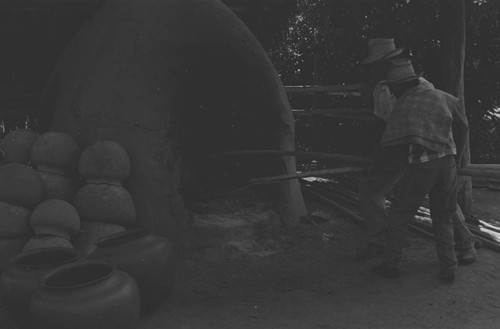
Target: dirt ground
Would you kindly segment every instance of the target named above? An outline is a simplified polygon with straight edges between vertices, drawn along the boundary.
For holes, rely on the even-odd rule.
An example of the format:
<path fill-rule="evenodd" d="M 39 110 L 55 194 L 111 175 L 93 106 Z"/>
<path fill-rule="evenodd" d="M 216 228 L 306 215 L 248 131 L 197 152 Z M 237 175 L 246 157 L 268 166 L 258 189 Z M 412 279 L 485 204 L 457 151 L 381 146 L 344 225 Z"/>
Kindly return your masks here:
<path fill-rule="evenodd" d="M 328 211 L 316 204 L 309 203 L 310 210 L 316 214 L 317 223 L 306 222 L 294 229 L 274 233 L 272 227 L 260 224 L 255 235 L 257 245 L 249 248 L 227 241 L 239 236 L 233 232 L 207 242 L 206 228 L 200 235 L 206 238 L 198 243 L 198 249 L 182 255 L 175 289 L 162 311 L 142 319 L 139 327 L 143 329 L 164 328 L 287 328 L 291 329 L 314 328 L 322 329 L 335 328 L 500 328 L 500 295 L 497 290 L 500 277 L 500 254 L 486 249 L 478 249 L 478 260 L 473 264 L 461 267 L 456 282 L 451 285 L 442 284 L 437 278 L 438 265 L 433 242 L 410 232 L 411 243 L 401 267 L 403 274 L 400 279 L 392 280 L 381 278 L 371 273 L 370 269 L 378 260 L 363 261 L 353 258 L 353 251 L 363 238 L 363 231 L 349 219 L 340 214 Z M 491 204 L 490 216 L 500 216 L 493 208 L 498 204 L 500 193 L 482 189 L 475 191 L 477 210 L 485 212 Z M 233 208 L 233 218 L 244 219 L 253 213 L 258 216 L 258 211 L 247 205 Z M 217 219 L 217 210 L 222 208 L 216 206 L 210 213 Z M 232 217 L 227 212 L 221 217 Z"/>
<path fill-rule="evenodd" d="M 282 328 L 292 329 L 367 328 L 500 328 L 500 295 L 497 290 L 500 274 L 500 254 L 486 249 L 478 249 L 478 260 L 471 265 L 460 267 L 457 281 L 451 285 L 442 284 L 437 278 L 438 265 L 432 240 L 410 233 L 411 245 L 405 253 L 401 278 L 394 280 L 381 278 L 371 273 L 370 269 L 379 259 L 364 261 L 353 258 L 355 247 L 361 243 L 364 233 L 352 220 L 338 213 L 328 211 L 320 205 L 309 202 L 309 207 L 314 215 L 314 221 L 306 221 L 293 229 L 278 230 L 275 215 L 272 211 L 264 210 L 262 205 L 250 198 L 234 198 L 198 204 L 194 219 L 197 228 L 193 237 L 194 247 L 179 252 L 176 283 L 173 292 L 159 312 L 141 318 L 138 329 L 173 328 L 177 329 Z M 500 193 L 484 189 L 475 192 L 475 211 L 482 211 L 484 215 L 500 217 L 500 212 L 495 213 Z M 1 311 L 0 329 L 13 328 L 6 319 L 5 312 Z"/>

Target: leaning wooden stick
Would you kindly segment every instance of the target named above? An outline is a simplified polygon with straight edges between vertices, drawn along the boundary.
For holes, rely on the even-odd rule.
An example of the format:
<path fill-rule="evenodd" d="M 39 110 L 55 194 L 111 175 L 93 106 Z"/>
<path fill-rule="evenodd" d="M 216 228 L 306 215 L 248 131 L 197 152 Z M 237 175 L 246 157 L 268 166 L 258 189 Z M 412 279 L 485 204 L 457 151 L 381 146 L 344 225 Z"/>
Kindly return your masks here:
<path fill-rule="evenodd" d="M 293 156 L 306 158 L 321 159 L 329 159 L 350 162 L 369 164 L 373 162 L 371 158 L 352 155 L 346 154 L 341 154 L 318 152 L 289 151 L 273 150 L 240 150 L 238 151 L 230 151 L 217 154 L 215 156 L 238 156 L 253 155 L 257 156 L 262 155 L 285 156 Z"/>
<path fill-rule="evenodd" d="M 481 177 L 494 178 L 500 178 L 500 164 L 469 164 L 464 168 L 459 171 L 461 175 Z"/>
<path fill-rule="evenodd" d="M 341 167 L 339 168 L 335 168 L 319 170 L 304 172 L 299 172 L 295 174 L 283 175 L 267 177 L 261 177 L 250 180 L 250 184 L 261 184 L 272 183 L 280 181 L 293 179 L 300 178 L 317 176 L 333 174 L 341 174 L 362 172 L 366 169 L 362 167 Z"/>
<path fill-rule="evenodd" d="M 342 206 L 336 202 L 326 197 L 310 188 L 306 186 L 303 186 L 303 190 L 318 199 L 326 203 L 336 209 L 348 215 L 355 220 L 358 225 L 364 226 L 365 224 L 363 218 L 357 214 L 350 210 L 345 207 Z"/>

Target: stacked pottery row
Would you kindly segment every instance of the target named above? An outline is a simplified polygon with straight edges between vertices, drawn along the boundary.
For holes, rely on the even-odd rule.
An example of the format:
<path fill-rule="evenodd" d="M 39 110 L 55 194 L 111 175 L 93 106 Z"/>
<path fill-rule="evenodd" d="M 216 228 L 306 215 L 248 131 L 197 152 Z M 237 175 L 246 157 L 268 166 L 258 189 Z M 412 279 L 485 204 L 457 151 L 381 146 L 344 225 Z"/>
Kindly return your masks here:
<path fill-rule="evenodd" d="M 79 218 L 74 208 L 68 203 L 62 200 L 70 200 L 75 191 L 76 181 L 75 175 L 77 163 L 80 153 L 77 143 L 71 136 L 58 132 L 50 132 L 39 135 L 35 132 L 23 129 L 18 129 L 9 133 L 0 142 L 0 150 L 3 156 L 0 172 L 3 183 L 0 192 L 3 196 L 0 208 L 0 244 L 3 248 L 0 254 L 0 269 L 7 267 L 8 260 L 23 250 L 55 246 L 73 248 L 70 239 L 78 233 L 79 227 Z M 33 222 L 36 227 L 30 227 Z"/>
<path fill-rule="evenodd" d="M 59 132 L 46 132 L 38 137 L 31 147 L 30 156 L 30 165 L 35 168 L 43 183 L 47 194 L 47 200 L 39 204 L 30 217 L 30 224 L 35 234 L 25 246 L 24 250 L 48 247 L 60 247 L 73 248 L 72 239 L 79 233 L 80 225 L 80 218 L 74 207 L 69 202 L 77 190 L 77 166 L 81 151 L 75 139 L 67 134 Z"/>
<path fill-rule="evenodd" d="M 29 225 L 30 216 L 32 211 L 39 203 L 45 199 L 45 190 L 42 182 L 35 170 L 23 164 L 17 163 L 8 163 L 0 166 L 0 266 L 0 270 L 6 267 L 10 258 L 11 258 L 20 252 L 33 233 Z"/>
<path fill-rule="evenodd" d="M 134 279 L 124 272 L 117 270 L 112 264 L 102 261 L 88 261 L 79 259 L 75 250 L 66 248 L 43 248 L 24 252 L 14 258 L 12 266 L 3 271 L 0 277 L 0 290 L 11 318 L 20 328 L 27 329 L 35 328 L 46 329 L 62 328 L 83 329 L 91 328 L 130 329 L 135 328 L 139 318 L 140 306 L 140 297 L 137 285 Z"/>
<path fill-rule="evenodd" d="M 110 141 L 99 141 L 85 149 L 80 158 L 79 165 L 79 173 L 85 179 L 86 183 L 75 195 L 73 202 L 82 220 L 82 230 L 80 237 L 83 247 L 83 254 L 90 259 L 98 259 L 107 261 L 115 264 L 117 268 L 129 274 L 134 278 L 138 285 L 141 297 L 141 308 L 143 312 L 150 312 L 155 310 L 168 295 L 172 288 L 174 277 L 174 263 L 173 248 L 166 238 L 154 235 L 150 229 L 126 229 L 133 226 L 136 220 L 136 213 L 132 197 L 122 184 L 130 175 L 130 161 L 127 153 L 118 143 Z"/>
<path fill-rule="evenodd" d="M 135 223 L 136 217 L 135 207 L 131 196 L 127 190 L 123 187 L 122 182 L 127 179 L 130 173 L 130 161 L 127 153 L 118 143 L 111 141 L 98 141 L 86 148 L 79 159 L 79 174 L 86 182 L 73 198 L 73 204 L 79 213 L 82 223 L 82 228 L 79 238 L 79 245 L 84 255 L 89 256 L 96 248 L 95 242 L 100 238 L 107 235 L 124 231 Z"/>
<path fill-rule="evenodd" d="M 19 129 L 8 134 L 0 143 L 2 162 L 0 177 L 6 176 L 0 189 L 0 248 L 0 269 L 5 267 L 8 259 L 23 250 L 56 246 L 73 248 L 72 239 L 78 237 L 77 242 L 83 254 L 88 255 L 95 249 L 95 241 L 102 236 L 123 231 L 135 222 L 135 208 L 131 196 L 122 185 L 122 181 L 126 179 L 130 172 L 130 162 L 126 151 L 117 143 L 110 141 L 101 141 L 89 146 L 82 155 L 78 144 L 71 136 L 60 132 L 48 132 L 41 135 L 29 130 Z M 86 184 L 79 189 L 79 175 L 86 180 Z M 18 199 L 29 199 L 32 195 L 38 193 L 37 197 L 27 201 Z M 32 214 L 34 207 L 38 206 Z"/>
<path fill-rule="evenodd" d="M 51 260 L 46 264 L 26 265 L 26 259 L 30 260 L 38 252 L 44 252 L 55 246 L 58 251 L 62 247 L 68 252 L 75 252 L 71 241 L 75 241 L 80 254 L 90 259 L 107 261 L 131 276 L 138 286 L 142 312 L 154 311 L 172 290 L 174 276 L 174 259 L 172 246 L 166 238 L 153 235 L 150 229 L 139 229 L 125 230 L 135 224 L 136 216 L 134 204 L 131 196 L 121 183 L 130 175 L 130 161 L 126 152 L 119 144 L 111 141 L 99 141 L 87 147 L 81 155 L 76 143 L 70 136 L 61 133 L 49 132 L 28 140 L 24 145 L 31 149 L 16 157 L 27 163 L 11 163 L 0 165 L 0 179 L 6 182 L 0 190 L 0 212 L 12 215 L 0 217 L 0 236 L 9 232 L 14 236 L 23 236 L 23 240 L 16 247 L 15 254 L 24 247 L 20 260 L 14 260 L 13 267 L 28 269 L 37 268 L 39 276 L 55 266 Z M 13 284 L 6 271 L 6 277 L 2 277 L 2 288 L 5 294 L 12 296 L 25 296 L 23 289 L 33 290 L 23 283 Z M 52 281 L 44 279 L 43 289 L 61 290 L 58 284 L 62 274 Z M 76 167 L 80 176 L 86 181 L 79 190 L 75 179 Z M 111 273 L 100 265 L 92 268 L 102 272 Z M 14 159 L 7 147 L 4 158 Z M 37 317 L 37 323 L 44 323 L 40 313 Z M 23 187 L 19 194 L 12 186 Z M 67 270 L 69 276 L 79 271 Z M 12 218 L 7 222 L 1 218 Z M 9 228 L 2 231 L 2 225 Z M 18 226 L 12 226 L 11 222 L 15 222 Z M 35 168 L 28 167 L 28 163 Z M 24 313 L 27 308 L 25 302 Z"/>
<path fill-rule="evenodd" d="M 40 191 L 41 183 L 38 179 L 33 177 L 33 172 L 27 168 L 29 163 L 31 146 L 38 137 L 38 133 L 28 130 L 20 129 L 9 133 L 0 142 L 0 162 L 3 166 L 0 167 L 0 179 L 2 183 L 0 186 L 0 271 L 6 267 L 10 258 L 21 252 L 32 233 L 28 225 L 31 211 L 34 204 L 45 197 L 44 193 Z M 25 191 L 20 191 L 19 188 L 38 190 L 44 196 L 34 195 L 37 193 L 29 194 L 36 199 L 30 201 L 28 206 L 25 204 L 19 204 L 24 195 Z M 30 181 L 27 177 L 22 178 L 27 173 L 32 179 L 27 186 L 20 186 L 12 190 L 10 185 L 14 184 L 17 185 Z M 5 167 L 6 163 L 10 166 Z"/>

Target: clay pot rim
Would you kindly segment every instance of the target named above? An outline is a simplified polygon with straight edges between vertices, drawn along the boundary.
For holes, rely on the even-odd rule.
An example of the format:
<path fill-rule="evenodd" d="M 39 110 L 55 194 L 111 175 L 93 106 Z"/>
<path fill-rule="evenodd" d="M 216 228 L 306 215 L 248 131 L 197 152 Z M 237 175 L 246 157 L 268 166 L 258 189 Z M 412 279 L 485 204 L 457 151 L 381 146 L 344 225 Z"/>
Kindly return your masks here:
<path fill-rule="evenodd" d="M 121 180 L 117 180 L 106 178 L 97 178 L 93 177 L 95 178 L 84 179 L 87 184 L 96 185 L 103 185 L 118 186 L 123 187 L 122 181 Z"/>
<path fill-rule="evenodd" d="M 33 164 L 34 169 L 38 172 L 61 176 L 65 177 L 69 175 L 72 171 L 76 171 L 76 169 L 70 167 L 66 168 L 62 167 L 47 165 L 49 164 L 39 163 L 38 162 Z"/>
<path fill-rule="evenodd" d="M 63 265 L 77 261 L 79 258 L 77 251 L 75 249 L 60 247 L 44 247 L 25 251 L 18 255 L 13 258 L 11 262 L 14 266 L 24 268 L 32 268 L 36 269 Z M 43 252 L 58 252 L 62 254 L 67 253 L 68 257 L 67 259 L 48 263 L 31 265 L 25 263 L 21 263 L 21 260 L 28 257 L 33 257 L 33 254 L 45 253 Z"/>
<path fill-rule="evenodd" d="M 78 231 L 74 232 L 73 233 L 71 229 L 61 229 L 58 227 L 54 225 L 31 225 L 31 228 L 34 232 L 34 236 L 39 236 L 56 237 L 65 239 L 70 241 L 71 240 L 73 236 L 77 236 L 79 232 L 79 228 Z"/>
<path fill-rule="evenodd" d="M 122 243 L 131 240 L 148 235 L 152 233 L 152 228 L 136 228 L 120 232 L 115 233 L 102 237 L 97 240 L 95 244 L 99 247 L 104 247 Z"/>
<path fill-rule="evenodd" d="M 51 271 L 44 276 L 42 280 L 42 287 L 47 289 L 54 290 L 67 290 L 76 289 L 92 285 L 96 283 L 107 279 L 111 277 L 116 271 L 116 266 L 109 262 L 101 260 L 84 260 L 86 261 L 69 264 L 58 268 Z M 47 281 L 54 280 L 55 276 L 61 275 L 61 273 L 74 271 L 78 272 L 79 268 L 84 268 L 89 266 L 102 266 L 108 272 L 99 277 L 94 279 L 79 283 L 68 285 L 54 285 Z"/>

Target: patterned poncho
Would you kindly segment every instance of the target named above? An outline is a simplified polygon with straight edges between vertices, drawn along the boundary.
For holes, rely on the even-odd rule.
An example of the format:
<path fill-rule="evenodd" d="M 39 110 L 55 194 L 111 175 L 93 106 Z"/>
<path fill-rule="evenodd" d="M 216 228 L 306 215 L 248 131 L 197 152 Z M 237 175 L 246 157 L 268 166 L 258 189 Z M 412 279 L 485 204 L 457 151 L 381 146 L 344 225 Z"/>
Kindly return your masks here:
<path fill-rule="evenodd" d="M 428 86 L 423 83 L 409 90 L 403 95 L 396 102 L 390 119 L 386 126 L 381 142 L 381 147 L 404 144 L 417 144 L 425 147 L 435 152 L 443 152 L 448 148 L 456 148 L 453 138 L 452 131 L 453 111 L 457 110 L 459 103 L 457 98 L 443 91 Z"/>

